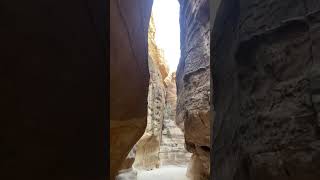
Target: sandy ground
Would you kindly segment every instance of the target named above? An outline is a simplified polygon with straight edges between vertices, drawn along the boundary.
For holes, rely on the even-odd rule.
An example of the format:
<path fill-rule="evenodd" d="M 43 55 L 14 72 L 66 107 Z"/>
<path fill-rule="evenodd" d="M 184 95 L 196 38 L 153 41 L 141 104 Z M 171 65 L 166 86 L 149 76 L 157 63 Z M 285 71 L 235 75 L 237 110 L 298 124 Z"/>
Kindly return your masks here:
<path fill-rule="evenodd" d="M 158 169 L 156 169 L 149 171 L 138 171 L 138 173 L 137 180 L 188 180 L 188 178 L 186 176 L 187 167 L 169 166 L 165 166 Z"/>

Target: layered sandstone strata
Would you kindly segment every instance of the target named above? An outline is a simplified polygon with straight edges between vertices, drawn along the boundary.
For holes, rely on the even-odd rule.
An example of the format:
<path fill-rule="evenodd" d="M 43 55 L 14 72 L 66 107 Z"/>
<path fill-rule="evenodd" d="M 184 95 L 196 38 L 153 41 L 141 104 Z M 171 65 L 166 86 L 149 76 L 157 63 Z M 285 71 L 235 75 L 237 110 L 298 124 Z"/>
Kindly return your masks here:
<path fill-rule="evenodd" d="M 210 51 L 209 41 L 210 36 L 209 5 L 207 0 L 180 0 L 180 14 L 181 44 L 181 57 L 177 71 L 177 115 L 176 122 L 184 131 L 185 135 L 186 147 L 188 151 L 193 153 L 192 161 L 189 170 L 194 179 L 200 180 L 209 178 L 210 129 L 210 106 L 210 67 L 209 69 Z"/>
<path fill-rule="evenodd" d="M 146 0 L 110 0 L 110 7 L 110 82 L 110 159 L 110 179 L 114 180 L 116 174 L 129 152 L 143 134 L 147 123 L 147 97 L 149 81 L 148 58 L 148 47 L 147 43 L 148 27 L 151 11 L 152 1 Z"/>
<path fill-rule="evenodd" d="M 213 0 L 212 5 L 218 5 L 213 27 L 211 56 L 213 64 L 213 79 L 214 105 L 216 114 L 212 131 L 212 175 L 211 179 L 216 180 L 281 180 L 285 179 L 292 180 L 299 180 L 303 179 L 316 180 L 320 178 L 320 140 L 319 113 L 320 67 L 320 1 L 314 0 L 283 0 L 279 1 L 269 0 L 243 0 L 239 1 L 225 0 L 220 2 Z"/>

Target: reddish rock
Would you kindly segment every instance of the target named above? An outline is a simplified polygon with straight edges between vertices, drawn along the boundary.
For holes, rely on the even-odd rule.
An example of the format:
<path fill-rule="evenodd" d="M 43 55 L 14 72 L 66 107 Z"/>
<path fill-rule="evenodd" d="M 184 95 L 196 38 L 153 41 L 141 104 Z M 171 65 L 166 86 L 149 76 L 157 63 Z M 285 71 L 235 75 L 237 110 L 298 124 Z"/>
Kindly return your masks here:
<path fill-rule="evenodd" d="M 110 3 L 110 146 L 110 172 L 110 179 L 114 179 L 116 174 L 129 152 L 137 141 L 143 135 L 147 122 L 147 97 L 149 81 L 148 60 L 148 47 L 147 42 L 148 28 L 151 11 L 152 1 L 144 0 L 111 0 Z"/>

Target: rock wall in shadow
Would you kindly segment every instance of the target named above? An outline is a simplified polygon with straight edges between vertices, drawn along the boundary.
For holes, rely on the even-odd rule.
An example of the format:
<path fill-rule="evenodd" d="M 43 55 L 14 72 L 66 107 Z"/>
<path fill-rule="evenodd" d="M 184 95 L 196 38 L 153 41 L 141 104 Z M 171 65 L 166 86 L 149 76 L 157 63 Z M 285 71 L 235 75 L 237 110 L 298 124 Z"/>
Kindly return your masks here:
<path fill-rule="evenodd" d="M 216 113 L 211 132 L 211 155 L 212 159 L 211 164 L 212 179 L 227 180 L 265 180 L 269 179 L 278 180 L 299 180 L 304 179 L 315 180 L 320 178 L 320 138 L 318 97 L 320 66 L 319 61 L 320 53 L 320 5 L 319 1 L 305 0 L 306 1 L 290 0 L 275 1 L 271 0 L 246 0 L 242 1 L 230 0 L 222 0 L 219 7 L 214 8 L 219 10 L 213 13 L 215 17 L 213 26 L 211 44 L 211 62 L 213 85 L 212 94 L 214 108 Z"/>
<path fill-rule="evenodd" d="M 186 147 L 188 151 L 193 153 L 193 160 L 197 166 L 190 166 L 198 169 L 190 169 L 192 175 L 194 175 L 194 179 L 200 180 L 209 178 L 210 131 L 210 106 L 210 71 L 209 66 L 210 50 L 209 44 L 210 38 L 209 5 L 207 0 L 180 0 L 180 26 L 181 34 L 180 39 L 181 43 L 181 56 L 177 71 L 176 79 L 177 89 L 177 112 L 176 121 L 179 127 L 184 131 L 185 135 Z"/>

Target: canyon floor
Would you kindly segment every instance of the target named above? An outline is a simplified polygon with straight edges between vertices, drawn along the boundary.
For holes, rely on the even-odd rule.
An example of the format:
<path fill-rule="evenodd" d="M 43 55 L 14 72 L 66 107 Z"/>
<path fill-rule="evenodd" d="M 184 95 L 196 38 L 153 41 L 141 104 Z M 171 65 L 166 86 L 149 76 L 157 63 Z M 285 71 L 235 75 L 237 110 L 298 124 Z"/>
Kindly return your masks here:
<path fill-rule="evenodd" d="M 187 175 L 186 177 L 187 167 L 179 166 L 163 166 L 165 167 L 160 167 L 160 168 L 149 171 L 138 171 L 138 175 L 137 180 L 188 180 Z"/>

